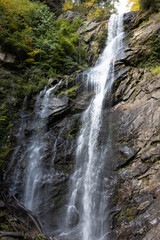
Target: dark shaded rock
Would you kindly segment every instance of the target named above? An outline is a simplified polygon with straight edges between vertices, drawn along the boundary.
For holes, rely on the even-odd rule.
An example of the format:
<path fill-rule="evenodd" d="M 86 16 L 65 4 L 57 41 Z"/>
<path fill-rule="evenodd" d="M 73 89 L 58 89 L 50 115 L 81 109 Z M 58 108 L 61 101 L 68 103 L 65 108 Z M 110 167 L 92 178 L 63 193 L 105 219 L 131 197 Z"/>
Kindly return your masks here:
<path fill-rule="evenodd" d="M 129 31 L 134 25 L 135 22 L 137 18 L 138 12 L 134 11 L 126 13 L 125 13 L 123 18 L 124 20 L 124 26 L 125 30 Z"/>
<path fill-rule="evenodd" d="M 1 200 L 0 201 L 0 208 L 4 208 L 5 207 L 5 203 Z"/>
<path fill-rule="evenodd" d="M 54 86 L 55 85 L 58 83 L 56 79 L 52 78 L 51 77 L 48 81 L 48 83 Z"/>
<path fill-rule="evenodd" d="M 76 208 L 74 207 L 76 206 L 70 206 L 69 211 L 68 209 L 69 213 L 69 218 L 67 223 L 69 227 L 74 227 L 78 224 L 79 218 L 79 214 Z"/>
<path fill-rule="evenodd" d="M 45 1 L 46 3 L 50 8 L 51 10 L 52 11 L 59 15 L 62 11 L 62 9 L 64 1 L 63 0 L 59 1 L 61 0 L 47 0 Z M 39 0 L 39 1 L 43 2 L 43 0 Z"/>
<path fill-rule="evenodd" d="M 88 93 L 85 93 L 82 95 L 76 98 L 77 99 L 73 102 L 75 103 L 74 109 L 75 107 L 75 111 L 80 111 L 85 110 L 88 106 L 92 97 L 93 97 L 94 93 L 92 92 Z"/>
<path fill-rule="evenodd" d="M 15 59 L 11 54 L 5 53 L 0 52 L 0 60 L 5 63 L 15 63 Z"/>

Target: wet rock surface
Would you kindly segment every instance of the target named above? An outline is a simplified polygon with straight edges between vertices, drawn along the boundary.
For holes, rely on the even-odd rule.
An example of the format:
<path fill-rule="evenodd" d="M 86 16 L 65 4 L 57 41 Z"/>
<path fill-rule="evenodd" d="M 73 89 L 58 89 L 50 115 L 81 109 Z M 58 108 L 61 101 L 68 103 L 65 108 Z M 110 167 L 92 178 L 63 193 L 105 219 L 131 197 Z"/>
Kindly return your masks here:
<path fill-rule="evenodd" d="M 133 48 L 132 58 L 128 58 L 130 54 L 127 53 L 126 61 L 121 60 L 116 64 L 117 73 L 113 88 L 112 126 L 114 133 L 114 151 L 115 155 L 112 167 L 115 174 L 115 181 L 113 185 L 115 189 L 111 199 L 111 204 L 115 210 L 112 215 L 113 239 L 120 239 L 156 240 L 160 239 L 160 209 L 159 204 L 160 200 L 159 196 L 160 182 L 160 87 L 159 76 L 154 74 L 148 69 L 138 67 L 139 55 L 135 49 L 141 49 L 142 44 L 144 49 L 149 49 L 148 40 L 156 33 L 160 30 L 160 25 L 155 23 L 158 20 L 157 15 L 151 17 L 150 21 L 133 30 L 133 38 L 127 38 Z M 136 43 L 139 46 L 135 47 Z M 133 60 L 135 65 L 133 66 Z"/>
<path fill-rule="evenodd" d="M 130 69 L 128 73 L 116 90 L 112 98 L 118 99 L 120 96 L 120 101 L 113 108 L 113 123 L 115 146 L 115 159 L 113 163 L 113 169 L 117 172 L 118 180 L 117 186 L 118 190 L 117 204 L 118 212 L 114 219 L 115 228 L 118 234 L 117 239 L 149 239 L 149 231 L 154 228 L 157 232 L 154 239 L 159 239 L 160 234 L 158 230 L 159 226 L 159 200 L 158 190 L 159 188 L 160 164 L 160 95 L 159 80 L 158 76 L 152 76 L 151 73 L 146 70 L 140 69 Z M 134 77 L 136 73 L 136 78 Z M 158 92 L 159 94 L 154 94 Z"/>
<path fill-rule="evenodd" d="M 67 199 L 69 180 L 71 174 L 74 168 L 74 164 L 77 134 L 79 131 L 81 123 L 81 114 L 86 108 L 93 94 L 86 91 L 85 81 L 83 81 L 83 76 L 77 73 L 62 80 L 61 84 L 56 88 L 51 100 L 49 103 L 45 121 L 47 126 L 45 136 L 46 145 L 43 160 L 43 177 L 39 183 L 39 189 L 41 192 L 41 201 L 40 208 L 38 211 L 38 215 L 42 222 L 43 227 L 48 234 L 52 236 L 54 231 L 58 228 L 60 223 L 59 221 L 61 213 L 61 208 L 67 204 Z M 21 180 L 13 190 L 9 195 L 6 190 L 11 187 L 13 180 L 11 173 L 18 162 L 19 161 L 19 166 L 21 177 L 25 174 L 25 170 L 27 162 L 24 157 L 20 162 L 21 157 L 36 134 L 37 129 L 34 128 L 33 120 L 39 121 L 35 117 L 34 109 L 29 104 L 17 120 L 11 132 L 11 137 L 13 140 L 13 146 L 20 144 L 20 147 L 15 150 L 11 156 L 9 167 L 4 182 L 6 188 L 5 193 L 8 199 L 15 195 L 20 201 L 23 193 L 23 186 Z M 78 214 L 73 217 L 73 223 L 78 221 Z M 19 134 L 19 129 L 21 129 L 21 139 L 16 138 Z M 41 106 L 42 99 L 40 99 L 39 106 Z M 41 129 L 37 130 L 41 133 Z M 3 205 L 1 200 L 0 204 Z M 14 156 L 15 153 L 16 159 Z"/>

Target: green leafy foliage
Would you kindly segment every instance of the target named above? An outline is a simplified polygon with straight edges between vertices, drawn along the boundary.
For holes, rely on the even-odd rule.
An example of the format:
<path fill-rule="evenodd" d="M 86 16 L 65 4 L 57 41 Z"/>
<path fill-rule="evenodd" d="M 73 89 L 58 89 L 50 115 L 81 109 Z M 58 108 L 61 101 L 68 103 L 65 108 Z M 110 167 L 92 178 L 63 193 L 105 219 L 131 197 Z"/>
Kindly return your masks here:
<path fill-rule="evenodd" d="M 140 67 L 153 68 L 154 68 L 160 65 L 160 54 L 159 56 L 160 48 L 160 38 L 158 34 L 159 33 L 155 33 L 149 40 L 147 43 L 150 49 L 150 52 L 144 57 L 142 61 L 139 65 Z"/>
<path fill-rule="evenodd" d="M 94 21 L 100 21 L 108 19 L 112 11 L 113 14 L 114 6 L 114 2 L 119 1 L 117 0 L 87 0 L 75 1 L 74 4 L 72 0 L 66 0 L 63 6 L 63 11 L 71 10 L 77 12 L 78 12 L 82 15 L 88 16 L 86 17 L 89 19 L 94 19 Z"/>
<path fill-rule="evenodd" d="M 152 12 L 157 11 L 160 6 L 160 1 L 158 0 L 128 0 L 128 5 L 129 5 L 133 6 L 131 8 L 132 11 L 137 11 L 141 10 L 142 11 L 146 11 L 150 10 Z"/>
<path fill-rule="evenodd" d="M 48 76 L 52 73 L 69 73 L 77 69 L 79 65 L 79 35 L 76 31 L 81 23 L 81 21 L 78 17 L 72 25 L 66 20 L 62 20 L 56 21 L 54 15 L 44 3 L 35 2 L 31 2 L 28 0 L 22 0 L 20 3 L 20 0 L 3 0 L 5 1 L 0 0 L 0 8 L 1 22 L 0 20 L 1 29 L 0 33 L 1 39 L 0 43 L 3 50 L 7 49 L 11 53 L 16 55 L 17 61 L 21 63 L 18 67 L 27 67 L 30 65 L 35 65 L 43 71 L 45 72 L 46 76 Z"/>
<path fill-rule="evenodd" d="M 154 65 L 156 64 L 160 64 L 160 53 L 159 55 L 160 51 L 160 35 L 159 37 L 158 33 L 157 33 L 153 35 L 149 42 L 151 46 L 151 52 L 149 56 L 149 62 L 153 63 Z"/>
<path fill-rule="evenodd" d="M 160 77 L 160 63 L 159 66 L 157 66 L 153 68 L 152 69 L 152 74 L 157 75 Z"/>
<path fill-rule="evenodd" d="M 139 0 L 140 8 L 142 11 L 146 11 L 150 9 L 151 11 L 152 12 L 157 11 L 160 6 L 160 4 L 159 0 Z"/>

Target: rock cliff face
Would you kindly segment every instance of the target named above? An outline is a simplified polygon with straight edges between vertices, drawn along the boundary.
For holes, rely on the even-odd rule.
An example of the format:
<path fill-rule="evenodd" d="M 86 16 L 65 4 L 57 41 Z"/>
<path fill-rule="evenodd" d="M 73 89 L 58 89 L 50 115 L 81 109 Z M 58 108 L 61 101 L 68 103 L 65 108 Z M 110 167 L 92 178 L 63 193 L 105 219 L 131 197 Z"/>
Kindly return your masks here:
<path fill-rule="evenodd" d="M 93 66 L 102 50 L 105 46 L 107 35 L 108 21 L 98 21 L 98 22 L 92 19 L 91 20 L 87 20 L 85 16 L 83 16 L 76 12 L 71 11 L 67 11 L 59 16 L 58 19 L 65 19 L 69 21 L 71 24 L 75 19 L 79 18 L 83 19 L 82 23 L 78 31 L 78 32 L 80 35 L 80 46 L 84 48 L 86 54 L 86 58 L 89 66 Z"/>
<path fill-rule="evenodd" d="M 104 141 L 106 132 L 105 129 L 109 119 L 105 117 L 108 115 L 112 123 L 112 133 L 114 145 L 114 155 L 112 163 L 108 163 L 112 166 L 110 198 L 110 227 L 113 233 L 111 239 L 116 240 L 128 240 L 137 239 L 141 240 L 160 239 L 160 209 L 159 205 L 160 199 L 160 88 L 159 75 L 145 67 L 153 60 L 158 61 L 155 52 L 155 47 L 160 29 L 159 14 L 152 15 L 149 20 L 145 22 L 134 13 L 129 13 L 125 15 L 126 41 L 126 56 L 122 59 L 117 60 L 116 65 L 115 81 L 113 87 L 112 104 L 108 103 L 107 98 L 103 113 L 104 118 L 102 133 L 100 141 Z M 81 114 L 87 107 L 93 94 L 91 89 L 86 88 L 85 74 L 79 72 L 67 77 L 57 88 L 53 99 L 47 124 L 47 136 L 48 136 L 45 160 L 46 168 L 50 167 L 49 161 L 54 150 L 54 184 L 48 189 L 52 189 L 45 196 L 45 201 L 42 205 L 40 216 L 45 220 L 44 225 L 48 232 L 57 230 L 61 224 L 61 211 L 63 207 L 67 202 L 67 196 L 69 184 L 69 178 L 74 168 L 74 163 L 76 143 L 78 132 L 81 127 Z M 99 53 L 98 50 L 97 35 L 104 33 L 107 26 L 106 22 L 101 24 L 85 22 L 83 26 L 79 30 L 84 40 L 83 44 L 86 44 L 86 51 L 90 53 L 87 61 L 94 63 Z M 27 140 L 35 129 L 31 129 L 32 113 L 32 105 L 28 104 L 26 119 L 25 136 Z M 11 133 L 13 146 L 15 146 L 15 136 L 18 130 L 20 118 L 15 123 Z M 19 225 L 18 219 L 9 217 L 9 221 L 14 223 L 15 229 Z M 17 198 L 21 193 L 21 189 L 19 192 L 15 192 Z M 10 184 L 11 178 L 8 178 L 6 185 Z M 43 183 L 42 183 L 42 188 L 49 187 Z M 99 38 L 100 43 L 103 44 L 103 38 Z M 25 167 L 25 163 L 22 163 L 21 169 Z M 9 154 L 8 158 L 10 161 L 11 157 Z"/>
<path fill-rule="evenodd" d="M 160 239 L 160 211 L 159 207 L 160 195 L 160 119 L 160 86 L 159 75 L 154 75 L 151 71 L 146 68 L 141 68 L 150 61 L 151 47 L 151 40 L 160 30 L 159 14 L 152 16 L 149 21 L 140 25 L 131 31 L 130 30 L 127 39 L 128 47 L 126 57 L 116 64 L 117 74 L 113 88 L 113 101 L 112 114 L 114 135 L 115 151 L 115 158 L 113 162 L 113 166 L 117 179 L 115 181 L 115 192 L 113 195 L 111 203 L 115 210 L 113 214 L 113 220 L 112 224 L 115 234 L 114 239 L 143 239 L 147 240 L 152 239 Z M 143 65 L 139 63 L 143 60 Z"/>

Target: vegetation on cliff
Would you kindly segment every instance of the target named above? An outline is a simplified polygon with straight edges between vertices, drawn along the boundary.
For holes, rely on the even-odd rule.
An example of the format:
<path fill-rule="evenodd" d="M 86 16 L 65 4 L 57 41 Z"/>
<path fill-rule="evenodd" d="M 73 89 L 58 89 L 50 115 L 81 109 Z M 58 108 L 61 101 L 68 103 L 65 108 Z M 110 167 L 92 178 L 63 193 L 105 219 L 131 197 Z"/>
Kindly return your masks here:
<path fill-rule="evenodd" d="M 61 19 L 57 21 L 54 15 L 47 6 L 43 3 L 26 0 L 0 0 L 0 51 L 5 54 L 13 56 L 14 62 L 10 63 L 3 61 L 0 62 L 1 71 L 0 76 L 1 86 L 0 91 L 1 95 L 0 102 L 1 107 L 0 128 L 1 133 L 0 144 L 2 145 L 7 132 L 11 128 L 11 123 L 14 117 L 16 106 L 20 106 L 25 96 L 30 96 L 40 91 L 48 82 L 48 78 L 51 77 L 60 78 L 63 74 L 68 74 L 80 68 L 79 57 L 81 54 L 81 65 L 85 64 L 84 50 L 79 48 L 79 33 L 77 32 L 82 20 L 78 17 L 71 25 L 68 20 Z"/>
<path fill-rule="evenodd" d="M 160 5 L 159 0 L 130 0 L 128 1 L 128 5 L 132 6 L 131 7 L 132 12 L 133 11 L 137 11 L 141 10 L 142 11 L 146 11 L 150 10 L 152 12 L 157 11 L 160 6 L 159 7 L 159 3 Z"/>
<path fill-rule="evenodd" d="M 111 13 L 114 9 L 114 2 L 118 0 L 109 0 L 105 1 L 99 0 L 93 0 L 87 1 L 89 0 L 77 1 L 73 2 L 72 0 L 66 0 L 63 6 L 63 11 L 71 10 L 79 13 L 86 16 L 89 19 L 93 19 L 97 21 L 105 20 L 108 19 Z"/>
<path fill-rule="evenodd" d="M 56 21 L 54 14 L 52 13 L 46 5 L 38 2 L 31 2 L 27 0 L 21 0 L 23 1 L 15 0 L 12 1 L 8 0 L 1 1 L 0 2 L 0 10 L 2 18 L 1 21 L 1 47 L 2 51 L 7 51 L 15 55 L 18 63 L 20 63 L 16 65 L 20 68 L 31 66 L 31 67 L 35 66 L 42 71 L 41 74 L 45 72 L 45 77 L 53 75 L 56 73 L 67 73 L 72 72 L 78 68 L 79 55 L 78 34 L 76 31 L 81 23 L 81 19 L 77 19 L 74 23 L 70 25 L 68 21 L 64 20 Z"/>
<path fill-rule="evenodd" d="M 8 55 L 11 57 L 11 61 L 6 61 L 1 58 L 0 63 L 0 78 L 1 84 L 0 91 L 1 95 L 0 102 L 1 107 L 0 128 L 1 132 L 0 145 L 4 145 L 4 140 L 6 141 L 7 133 L 12 126 L 12 122 L 18 112 L 17 108 L 21 107 L 24 97 L 27 96 L 31 98 L 48 84 L 48 80 L 50 77 L 55 78 L 58 80 L 64 76 L 72 73 L 79 69 L 83 69 L 87 67 L 88 62 L 87 57 L 87 51 L 89 39 L 93 36 L 88 32 L 87 39 L 85 44 L 82 43 L 82 36 L 80 37 L 79 29 L 83 26 L 83 21 L 80 17 L 76 17 L 72 22 L 62 17 L 57 19 L 55 15 L 46 4 L 39 1 L 19 0 L 0 0 L 0 54 L 5 56 L 6 59 Z M 83 9 L 85 9 L 89 18 L 93 13 L 93 17 L 100 22 L 100 17 L 105 13 L 103 8 L 99 7 L 100 14 L 97 14 L 98 4 L 91 8 L 95 10 L 95 16 L 92 11 L 89 16 L 89 10 L 87 1 L 83 4 Z M 95 49 L 104 44 L 104 37 L 106 34 L 102 34 L 106 27 L 102 26 L 101 36 L 97 35 L 97 47 L 94 46 Z M 98 23 L 93 25 L 91 30 L 98 26 Z M 0 156 L 2 160 L 4 158 L 4 149 L 2 154 Z M 110 10 L 107 10 L 107 19 L 109 16 Z M 86 18 L 84 13 L 78 15 Z M 75 4 L 75 11 L 79 11 Z M 112 7 L 109 0 L 108 6 Z M 92 55 L 95 55 L 94 50 Z M 82 35 L 84 30 L 82 28 Z M 8 147 L 5 151 L 8 151 Z"/>

